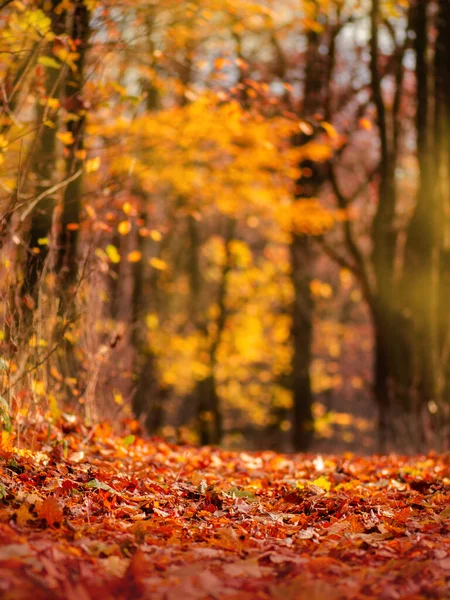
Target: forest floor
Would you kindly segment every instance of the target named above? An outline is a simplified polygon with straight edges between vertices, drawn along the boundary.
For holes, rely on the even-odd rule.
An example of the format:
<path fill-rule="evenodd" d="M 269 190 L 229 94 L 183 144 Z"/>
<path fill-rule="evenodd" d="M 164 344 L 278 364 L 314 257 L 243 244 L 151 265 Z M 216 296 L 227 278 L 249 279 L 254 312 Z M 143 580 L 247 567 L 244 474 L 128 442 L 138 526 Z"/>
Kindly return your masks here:
<path fill-rule="evenodd" d="M 450 456 L 386 457 L 283 455 L 271 452 L 237 453 L 215 449 L 175 446 L 161 440 L 114 436 L 107 424 L 90 431 L 67 421 L 62 428 L 36 429 L 30 439 L 20 441 L 3 431 L 0 449 L 0 598 L 7 600 L 84 600 L 131 599 L 174 600 L 227 599 L 338 600 L 450 598 Z"/>

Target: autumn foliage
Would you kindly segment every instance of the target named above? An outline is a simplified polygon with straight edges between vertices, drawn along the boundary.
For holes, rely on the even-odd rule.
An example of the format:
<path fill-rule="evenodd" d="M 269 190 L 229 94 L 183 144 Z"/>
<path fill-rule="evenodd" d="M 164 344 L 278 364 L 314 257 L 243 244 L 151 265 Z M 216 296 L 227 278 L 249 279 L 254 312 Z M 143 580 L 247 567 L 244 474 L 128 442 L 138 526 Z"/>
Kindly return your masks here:
<path fill-rule="evenodd" d="M 441 0 L 0 0 L 0 597 L 9 600 L 161 598 L 287 600 L 449 599 L 450 595 L 450 317 L 450 2 Z"/>
<path fill-rule="evenodd" d="M 313 0 L 269 2 L 246 0 L 191 1 L 17 0 L 1 3 L 0 110 L 0 263 L 1 426 L 8 432 L 31 426 L 40 416 L 55 423 L 62 412 L 82 416 L 89 423 L 136 416 L 149 433 L 194 443 L 293 450 L 332 449 L 337 439 L 342 449 L 419 451 L 448 449 L 450 427 L 449 226 L 449 16 L 447 0 Z"/>
<path fill-rule="evenodd" d="M 0 452 L 0 595 L 6 600 L 91 599 L 207 599 L 218 598 L 264 600 L 282 598 L 323 600 L 364 599 L 446 600 L 450 594 L 450 470 L 448 458 L 432 454 L 410 458 L 400 456 L 363 458 L 348 454 L 341 456 L 289 456 L 271 452 L 247 453 L 169 444 L 161 439 L 144 440 L 134 434 L 117 438 L 107 425 L 88 430 L 73 420 L 64 419 L 57 428 L 39 428 L 24 441 L 24 450 L 14 446 L 17 441 L 3 434 Z"/>

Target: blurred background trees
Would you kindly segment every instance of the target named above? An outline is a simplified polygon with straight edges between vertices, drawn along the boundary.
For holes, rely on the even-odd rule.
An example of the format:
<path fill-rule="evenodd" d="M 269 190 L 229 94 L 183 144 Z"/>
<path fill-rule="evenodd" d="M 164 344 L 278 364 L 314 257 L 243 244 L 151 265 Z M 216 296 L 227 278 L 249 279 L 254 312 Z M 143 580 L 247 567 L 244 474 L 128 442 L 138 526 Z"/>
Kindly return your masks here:
<path fill-rule="evenodd" d="M 450 225 L 450 64 L 450 14 L 447 0 L 297 0 L 293 1 L 205 0 L 190 1 L 18 0 L 0 4 L 0 203 L 2 252 L 0 274 L 2 400 L 0 410 L 3 426 L 19 432 L 37 419 L 55 420 L 77 413 L 93 423 L 99 419 L 128 420 L 130 425 L 182 441 L 289 450 L 403 450 L 448 449 L 450 440 Z"/>

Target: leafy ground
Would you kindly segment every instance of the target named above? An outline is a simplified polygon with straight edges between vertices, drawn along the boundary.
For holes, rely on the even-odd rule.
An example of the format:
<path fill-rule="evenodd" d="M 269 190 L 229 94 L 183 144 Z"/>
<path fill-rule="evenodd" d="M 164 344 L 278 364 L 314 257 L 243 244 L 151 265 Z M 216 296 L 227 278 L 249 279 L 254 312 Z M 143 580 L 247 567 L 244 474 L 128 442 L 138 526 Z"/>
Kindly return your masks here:
<path fill-rule="evenodd" d="M 0 453 L 0 598 L 6 600 L 99 599 L 229 599 L 336 600 L 450 598 L 450 456 L 360 458 L 356 456 L 288 456 L 272 453 L 235 453 L 206 448 L 178 447 L 159 440 L 145 441 L 133 436 L 115 437 L 106 425 L 89 432 L 66 421 L 63 434 L 53 429 L 40 434 L 36 431 L 20 444 L 33 450 L 17 449 L 18 441 L 4 433 Z"/>

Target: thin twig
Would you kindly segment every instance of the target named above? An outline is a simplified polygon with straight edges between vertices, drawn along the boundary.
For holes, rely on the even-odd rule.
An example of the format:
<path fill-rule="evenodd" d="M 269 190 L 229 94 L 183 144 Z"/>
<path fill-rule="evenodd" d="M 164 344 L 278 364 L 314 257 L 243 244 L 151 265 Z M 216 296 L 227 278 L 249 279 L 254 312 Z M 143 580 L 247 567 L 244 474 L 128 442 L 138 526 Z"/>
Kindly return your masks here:
<path fill-rule="evenodd" d="M 46 190 L 39 195 L 27 208 L 21 215 L 20 220 L 22 223 L 28 215 L 41 200 L 51 194 L 66 186 L 79 177 L 82 173 L 84 169 L 80 169 L 70 177 Z"/>
<path fill-rule="evenodd" d="M 320 236 L 314 238 L 314 239 L 331 259 L 342 267 L 345 268 L 354 273 L 358 273 L 358 267 L 352 263 L 344 256 L 337 252 L 330 246 L 327 243 L 322 236 Z"/>

